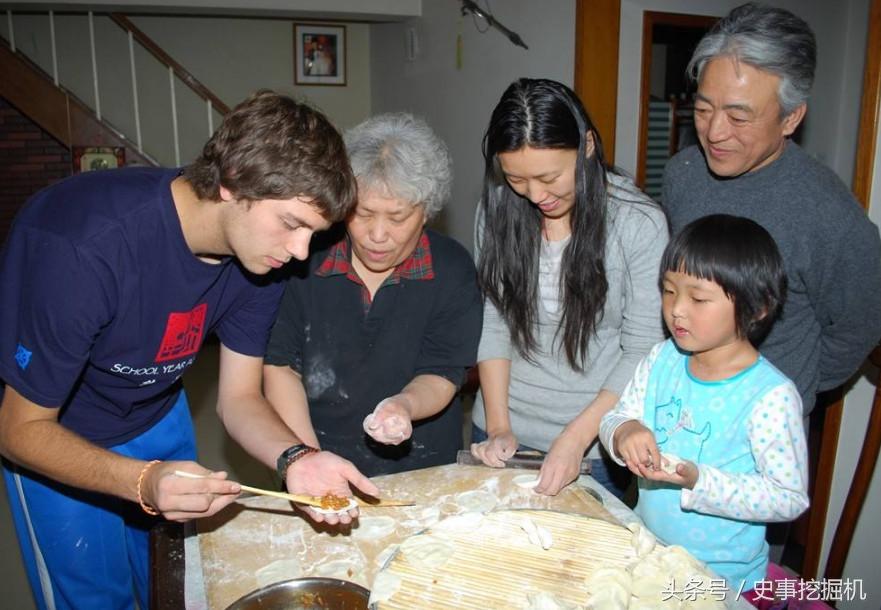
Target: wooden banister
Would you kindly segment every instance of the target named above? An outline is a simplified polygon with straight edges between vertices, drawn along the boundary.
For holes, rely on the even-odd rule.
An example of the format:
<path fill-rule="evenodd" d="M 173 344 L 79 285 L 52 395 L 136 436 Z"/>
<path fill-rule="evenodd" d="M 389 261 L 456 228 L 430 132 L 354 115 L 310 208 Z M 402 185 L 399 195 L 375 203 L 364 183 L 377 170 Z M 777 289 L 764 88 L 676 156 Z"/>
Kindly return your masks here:
<path fill-rule="evenodd" d="M 111 13 L 108 17 L 124 30 L 131 33 L 134 38 L 160 62 L 173 70 L 176 76 L 182 81 L 200 97 L 206 101 L 210 101 L 212 105 L 222 116 L 229 112 L 229 107 L 217 96 L 170 56 L 156 43 L 125 16 L 118 13 Z"/>

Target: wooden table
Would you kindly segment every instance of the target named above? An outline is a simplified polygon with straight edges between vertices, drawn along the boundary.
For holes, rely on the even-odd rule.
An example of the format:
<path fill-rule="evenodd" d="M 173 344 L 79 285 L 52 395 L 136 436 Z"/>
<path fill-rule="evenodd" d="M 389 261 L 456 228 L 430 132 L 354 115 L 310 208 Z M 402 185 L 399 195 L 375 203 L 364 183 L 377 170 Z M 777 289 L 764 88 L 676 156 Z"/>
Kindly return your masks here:
<path fill-rule="evenodd" d="M 379 538 L 366 540 L 356 529 L 315 526 L 302 517 L 283 500 L 261 497 L 243 499 L 220 514 L 196 522 L 197 533 L 187 539 L 185 545 L 181 527 L 167 524 L 153 534 L 152 589 L 151 608 L 158 610 L 186 608 L 207 608 L 221 610 L 243 595 L 265 584 L 272 571 L 281 568 L 285 578 L 324 575 L 336 575 L 369 587 L 380 565 L 383 551 L 440 519 L 475 508 L 527 508 L 559 510 L 604 519 L 614 523 L 620 521 L 583 489 L 593 481 L 585 476 L 555 497 L 542 496 L 516 485 L 513 478 L 537 471 L 507 469 L 503 470 L 454 464 L 374 478 L 385 497 L 415 500 L 417 506 L 402 508 L 364 508 L 361 512 L 364 521 L 380 516 L 392 517 L 395 521 L 394 530 Z"/>

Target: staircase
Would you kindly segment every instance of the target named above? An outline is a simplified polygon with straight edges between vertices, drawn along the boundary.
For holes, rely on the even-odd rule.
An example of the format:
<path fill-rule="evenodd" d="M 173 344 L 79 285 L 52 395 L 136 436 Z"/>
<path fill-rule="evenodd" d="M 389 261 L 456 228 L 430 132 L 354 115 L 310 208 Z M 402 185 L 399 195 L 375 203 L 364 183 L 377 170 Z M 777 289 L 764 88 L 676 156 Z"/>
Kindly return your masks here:
<path fill-rule="evenodd" d="M 125 150 L 121 156 L 125 165 L 181 166 L 192 160 L 228 110 L 227 106 L 124 16 L 115 13 L 103 14 L 88 12 L 7 12 L 4 19 L 0 19 L 0 33 L 6 44 L 0 44 L 0 95 L 73 152 L 75 164 L 84 147 L 110 147 Z"/>

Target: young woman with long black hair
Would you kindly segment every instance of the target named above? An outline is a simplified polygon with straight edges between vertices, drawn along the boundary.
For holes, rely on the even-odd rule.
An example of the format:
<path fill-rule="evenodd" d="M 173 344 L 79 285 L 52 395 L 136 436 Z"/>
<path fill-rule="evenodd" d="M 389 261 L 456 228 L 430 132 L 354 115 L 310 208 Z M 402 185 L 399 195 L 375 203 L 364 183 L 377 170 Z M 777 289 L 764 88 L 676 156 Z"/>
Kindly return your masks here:
<path fill-rule="evenodd" d="M 589 448 L 594 478 L 620 496 L 629 475 L 617 466 L 624 480 L 613 479 L 595 443 L 601 417 L 614 406 L 638 363 L 663 336 L 657 285 L 659 262 L 669 235 L 663 211 L 627 179 L 613 172 L 604 159 L 600 136 L 573 90 L 552 80 L 523 78 L 510 85 L 495 108 L 482 143 L 486 166 L 482 199 L 478 212 L 475 247 L 481 286 L 486 298 L 483 331 L 478 358 L 481 389 L 475 402 L 472 453 L 490 466 L 501 466 L 520 446 L 547 451 L 536 492 L 553 495 L 578 476 L 580 464 Z"/>

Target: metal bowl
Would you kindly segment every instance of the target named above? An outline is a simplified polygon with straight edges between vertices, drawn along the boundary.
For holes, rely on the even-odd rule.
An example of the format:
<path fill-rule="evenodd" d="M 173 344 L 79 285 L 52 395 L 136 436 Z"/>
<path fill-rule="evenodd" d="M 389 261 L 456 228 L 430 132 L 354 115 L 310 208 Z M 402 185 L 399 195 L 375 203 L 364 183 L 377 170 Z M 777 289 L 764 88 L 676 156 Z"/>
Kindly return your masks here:
<path fill-rule="evenodd" d="M 229 606 L 226 610 L 368 610 L 369 591 L 353 582 L 332 578 L 313 577 L 296 579 L 278 582 L 248 593 Z"/>

